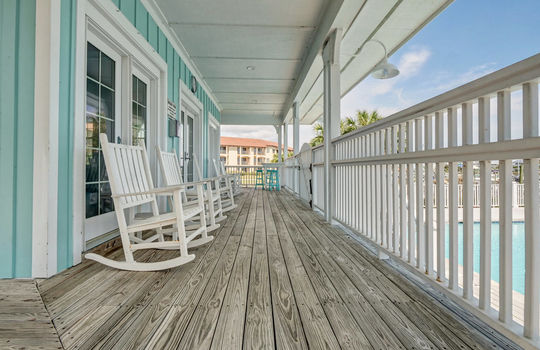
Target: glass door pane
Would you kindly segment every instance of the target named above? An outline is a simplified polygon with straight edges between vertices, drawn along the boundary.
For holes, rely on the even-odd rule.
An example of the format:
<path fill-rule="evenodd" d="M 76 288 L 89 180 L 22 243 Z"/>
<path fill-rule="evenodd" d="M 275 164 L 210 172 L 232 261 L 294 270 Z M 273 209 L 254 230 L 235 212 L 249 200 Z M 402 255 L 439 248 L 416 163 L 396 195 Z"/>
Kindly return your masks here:
<path fill-rule="evenodd" d="M 132 145 L 139 145 L 142 140 L 147 146 L 147 85 L 141 80 L 134 75 L 132 77 Z"/>
<path fill-rule="evenodd" d="M 99 140 L 99 133 L 107 134 L 109 141 L 115 142 L 116 133 L 115 126 L 116 120 L 115 109 L 115 61 L 91 44 L 87 42 L 87 67 L 86 82 L 87 86 L 86 103 L 86 143 L 85 147 L 86 163 L 86 177 L 85 181 L 86 191 L 86 219 L 110 212 L 114 210 L 108 178 L 104 163 Z"/>

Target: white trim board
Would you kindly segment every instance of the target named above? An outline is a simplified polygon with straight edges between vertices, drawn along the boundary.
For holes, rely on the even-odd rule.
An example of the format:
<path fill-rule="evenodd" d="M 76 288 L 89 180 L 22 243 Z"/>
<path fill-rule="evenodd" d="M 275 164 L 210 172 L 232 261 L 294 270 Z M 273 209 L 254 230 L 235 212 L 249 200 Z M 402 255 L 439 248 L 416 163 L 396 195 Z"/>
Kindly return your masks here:
<path fill-rule="evenodd" d="M 58 129 L 60 53 L 60 2 L 52 0 L 43 0 L 36 3 L 36 19 L 34 103 L 33 182 L 32 233 L 32 277 L 49 277 L 57 272 L 57 211 L 58 189 Z"/>
<path fill-rule="evenodd" d="M 193 153 L 197 156 L 199 164 L 202 164 L 204 149 L 203 145 L 204 141 L 204 105 L 191 91 L 185 83 L 180 80 L 179 83 L 180 88 L 179 95 L 179 117 L 183 109 L 188 110 L 192 114 L 197 125 L 197 127 L 194 131 L 194 149 Z M 180 141 L 184 143 L 184 138 Z"/>

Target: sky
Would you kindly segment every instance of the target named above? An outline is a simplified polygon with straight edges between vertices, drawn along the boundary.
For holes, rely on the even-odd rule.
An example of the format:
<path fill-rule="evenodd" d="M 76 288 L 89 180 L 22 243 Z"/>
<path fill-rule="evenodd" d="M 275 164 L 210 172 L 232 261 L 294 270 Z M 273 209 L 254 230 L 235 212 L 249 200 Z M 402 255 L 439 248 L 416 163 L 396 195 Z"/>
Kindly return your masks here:
<path fill-rule="evenodd" d="M 341 117 L 354 116 L 357 110 L 365 109 L 369 111 L 376 110 L 385 117 L 502 68 L 522 60 L 540 52 L 540 0 L 456 0 L 388 59 L 397 66 L 401 73 L 395 79 L 379 80 L 368 77 L 341 99 Z M 249 137 L 277 141 L 277 134 L 273 126 L 224 126 L 220 127 L 222 136 Z M 310 140 L 313 136 L 313 126 L 302 126 L 300 128 L 300 145 Z M 521 97 L 512 95 L 512 116 L 519 114 Z M 521 128 L 519 121 L 513 124 L 512 136 L 517 138 Z M 292 126 L 289 126 L 289 146 L 292 146 Z"/>

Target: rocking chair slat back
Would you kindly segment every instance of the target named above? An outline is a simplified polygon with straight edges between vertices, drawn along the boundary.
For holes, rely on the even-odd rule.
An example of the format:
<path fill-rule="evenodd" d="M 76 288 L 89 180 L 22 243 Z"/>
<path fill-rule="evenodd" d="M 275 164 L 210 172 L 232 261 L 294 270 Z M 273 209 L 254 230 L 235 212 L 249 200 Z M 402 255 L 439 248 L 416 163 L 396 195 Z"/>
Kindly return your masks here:
<path fill-rule="evenodd" d="M 127 146 L 108 142 L 106 134 L 100 134 L 100 139 L 102 146 L 106 168 L 108 173 L 111 189 L 113 196 L 128 193 L 145 192 L 154 188 L 152 183 L 144 146 Z M 146 194 L 126 197 L 116 197 L 114 200 L 116 207 L 123 209 L 132 207 L 155 201 L 155 195 Z"/>
<path fill-rule="evenodd" d="M 221 170 L 217 163 L 217 160 L 215 159 L 213 159 L 213 163 L 215 171 L 217 176 L 223 175 L 225 174 L 222 174 Z"/>
<path fill-rule="evenodd" d="M 203 177 L 202 172 L 197 159 L 196 154 L 193 154 L 193 161 L 195 170 L 197 174 L 198 178 L 199 181 L 203 179 Z"/>
<path fill-rule="evenodd" d="M 181 169 L 176 153 L 166 152 L 161 151 L 158 147 L 157 153 L 161 166 L 165 184 L 166 186 L 170 186 L 182 184 L 183 180 L 181 176 Z"/>

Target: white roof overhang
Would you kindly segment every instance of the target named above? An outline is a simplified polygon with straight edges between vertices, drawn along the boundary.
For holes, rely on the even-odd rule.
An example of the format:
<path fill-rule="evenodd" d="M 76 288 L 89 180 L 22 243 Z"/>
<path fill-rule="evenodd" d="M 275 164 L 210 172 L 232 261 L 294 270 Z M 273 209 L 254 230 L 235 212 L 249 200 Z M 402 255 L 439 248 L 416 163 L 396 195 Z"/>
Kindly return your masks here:
<path fill-rule="evenodd" d="M 311 124 L 322 115 L 322 95 L 323 91 L 321 47 L 329 32 L 334 28 L 342 28 L 344 33 L 341 50 L 341 92 L 342 96 L 362 80 L 383 57 L 382 47 L 375 45 L 362 45 L 370 39 L 377 39 L 384 43 L 390 54 L 394 52 L 449 4 L 451 0 L 221 0 L 147 0 L 158 7 L 168 26 L 186 50 L 188 58 L 204 80 L 211 96 L 220 104 L 222 124 L 277 124 L 291 119 L 291 106 L 294 101 L 300 101 L 301 124 Z"/>

